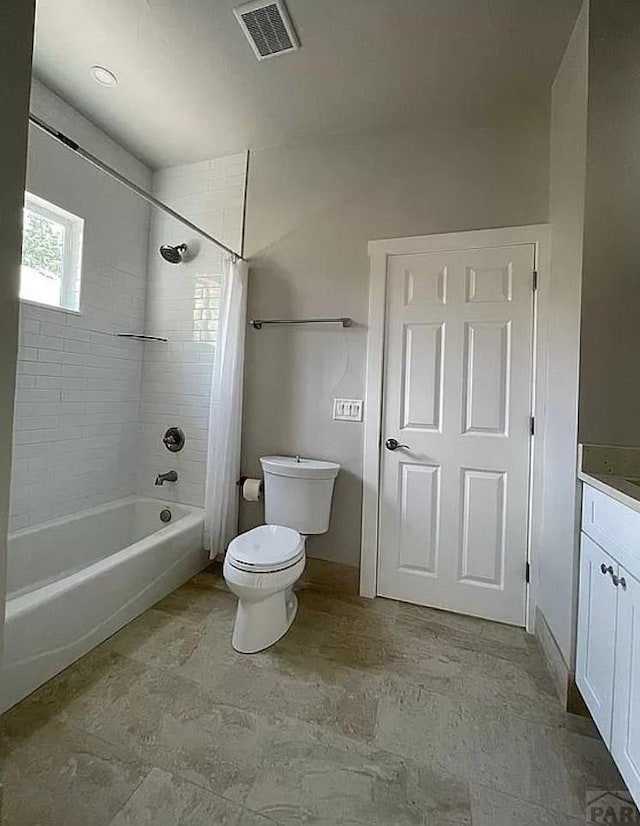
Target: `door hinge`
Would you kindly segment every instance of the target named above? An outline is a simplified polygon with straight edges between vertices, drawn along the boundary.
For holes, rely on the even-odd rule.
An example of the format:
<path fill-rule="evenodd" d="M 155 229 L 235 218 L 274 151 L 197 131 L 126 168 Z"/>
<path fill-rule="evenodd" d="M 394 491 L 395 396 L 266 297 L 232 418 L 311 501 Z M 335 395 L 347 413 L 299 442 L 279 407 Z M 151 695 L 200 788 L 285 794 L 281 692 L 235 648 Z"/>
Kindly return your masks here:
<path fill-rule="evenodd" d="M 525 576 L 525 581 L 528 585 L 530 582 L 530 563 L 528 562 L 526 563 Z"/>
<path fill-rule="evenodd" d="M 535 269 L 532 274 L 532 288 L 535 292 L 538 288 L 538 273 Z"/>
<path fill-rule="evenodd" d="M 533 416 L 530 416 L 530 435 L 533 436 L 535 435 L 535 416 L 531 415 Z"/>

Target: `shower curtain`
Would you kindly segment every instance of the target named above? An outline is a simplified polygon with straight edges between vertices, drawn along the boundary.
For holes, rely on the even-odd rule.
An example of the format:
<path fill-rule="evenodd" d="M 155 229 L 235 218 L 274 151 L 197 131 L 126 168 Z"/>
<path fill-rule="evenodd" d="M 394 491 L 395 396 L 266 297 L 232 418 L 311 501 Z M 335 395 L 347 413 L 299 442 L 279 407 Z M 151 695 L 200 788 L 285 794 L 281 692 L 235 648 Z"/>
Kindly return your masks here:
<path fill-rule="evenodd" d="M 242 407 L 242 391 L 248 270 L 247 263 L 227 255 L 224 260 L 218 329 L 213 368 L 209 422 L 206 481 L 204 543 L 212 558 L 225 551 L 230 540 L 236 535 L 239 497 L 240 446 Z"/>

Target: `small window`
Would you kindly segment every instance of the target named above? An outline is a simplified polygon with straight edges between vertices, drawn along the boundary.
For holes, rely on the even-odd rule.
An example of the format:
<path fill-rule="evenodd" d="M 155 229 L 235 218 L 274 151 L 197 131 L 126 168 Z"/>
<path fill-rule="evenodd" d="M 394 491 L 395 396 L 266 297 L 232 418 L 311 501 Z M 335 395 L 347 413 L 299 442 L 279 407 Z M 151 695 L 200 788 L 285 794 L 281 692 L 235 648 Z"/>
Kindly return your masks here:
<path fill-rule="evenodd" d="M 25 193 L 20 294 L 20 299 L 74 311 L 79 310 L 82 244 L 84 220 L 30 193 Z"/>

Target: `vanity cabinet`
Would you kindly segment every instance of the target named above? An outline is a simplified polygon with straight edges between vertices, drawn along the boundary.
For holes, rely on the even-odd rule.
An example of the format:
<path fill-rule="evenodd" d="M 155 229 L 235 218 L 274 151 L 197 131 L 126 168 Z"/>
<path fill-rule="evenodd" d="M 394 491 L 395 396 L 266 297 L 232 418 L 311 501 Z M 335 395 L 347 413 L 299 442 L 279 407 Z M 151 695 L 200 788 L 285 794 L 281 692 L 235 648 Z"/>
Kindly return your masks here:
<path fill-rule="evenodd" d="M 610 574 L 617 575 L 618 564 L 586 535 L 582 532 L 580 554 L 580 585 L 578 607 L 578 640 L 576 666 L 576 681 L 584 699 L 605 742 L 609 745 L 611 740 L 612 716 L 614 685 L 615 649 L 613 642 L 616 636 L 617 591 Z"/>
<path fill-rule="evenodd" d="M 580 540 L 580 578 L 578 602 L 578 626 L 576 668 L 576 682 L 600 732 L 634 799 L 640 802 L 640 512 L 631 509 L 602 492 L 585 485 L 583 496 L 582 528 Z"/>
<path fill-rule="evenodd" d="M 640 801 L 640 582 L 622 570 L 617 609 L 616 657 L 611 745 L 610 749 L 620 771 L 636 801 Z"/>

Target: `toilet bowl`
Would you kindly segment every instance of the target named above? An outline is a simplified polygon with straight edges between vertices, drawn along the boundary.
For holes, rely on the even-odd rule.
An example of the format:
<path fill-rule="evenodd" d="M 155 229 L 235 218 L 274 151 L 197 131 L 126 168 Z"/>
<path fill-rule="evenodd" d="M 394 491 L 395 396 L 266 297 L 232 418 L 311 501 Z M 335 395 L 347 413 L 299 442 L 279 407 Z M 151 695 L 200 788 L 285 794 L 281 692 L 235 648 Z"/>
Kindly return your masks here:
<path fill-rule="evenodd" d="M 242 653 L 255 653 L 272 645 L 284 635 L 294 621 L 297 609 L 297 600 L 292 588 L 302 574 L 305 566 L 305 541 L 307 535 L 325 533 L 328 529 L 334 482 L 341 466 L 331 462 L 282 456 L 271 456 L 260 459 L 264 474 L 265 524 L 244 533 L 232 540 L 227 549 L 222 572 L 229 588 L 239 599 L 232 639 L 234 649 Z"/>
<path fill-rule="evenodd" d="M 270 646 L 279 640 L 291 626 L 297 612 L 297 599 L 293 591 L 293 586 L 303 573 L 305 565 L 305 538 L 291 528 L 273 525 L 262 525 L 235 538 L 228 547 L 224 563 L 223 574 L 229 588 L 239 599 L 232 640 L 233 648 L 241 653 L 255 653 Z"/>

